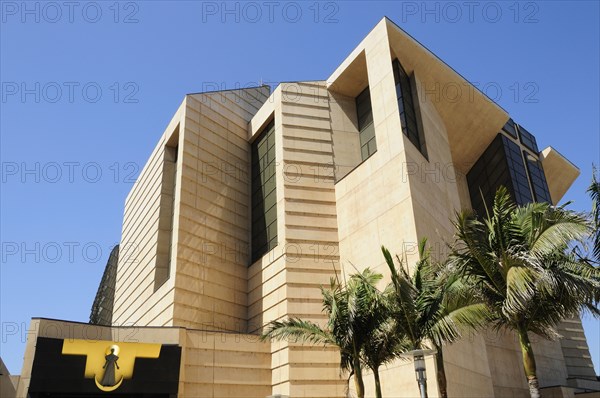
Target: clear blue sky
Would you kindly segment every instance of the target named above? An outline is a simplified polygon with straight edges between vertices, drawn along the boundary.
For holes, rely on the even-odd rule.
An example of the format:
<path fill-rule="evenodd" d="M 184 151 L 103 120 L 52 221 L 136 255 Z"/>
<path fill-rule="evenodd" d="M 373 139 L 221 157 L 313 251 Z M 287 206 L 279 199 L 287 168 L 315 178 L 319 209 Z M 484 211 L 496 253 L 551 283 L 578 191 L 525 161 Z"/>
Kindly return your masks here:
<path fill-rule="evenodd" d="M 74 2 L 72 8 L 62 2 L 1 2 L 2 17 L 0 37 L 2 97 L 0 114 L 2 170 L 1 235 L 2 249 L 0 303 L 2 330 L 1 354 L 12 373 L 20 373 L 27 325 L 31 317 L 48 317 L 87 322 L 92 302 L 111 247 L 120 239 L 124 199 L 156 142 L 186 93 L 264 82 L 325 79 L 384 15 L 389 17 L 470 81 L 477 83 L 519 122 L 536 135 L 540 148 L 551 144 L 581 168 L 582 174 L 564 198 L 574 201 L 573 209 L 588 210 L 591 204 L 584 192 L 590 180 L 592 162 L 599 165 L 599 2 L 475 2 L 471 9 L 462 2 L 343 2 L 274 2 L 227 3 L 226 10 L 221 2 L 177 1 L 98 2 Z M 598 374 L 600 362 L 600 329 L 598 321 L 584 319 L 585 329 Z"/>

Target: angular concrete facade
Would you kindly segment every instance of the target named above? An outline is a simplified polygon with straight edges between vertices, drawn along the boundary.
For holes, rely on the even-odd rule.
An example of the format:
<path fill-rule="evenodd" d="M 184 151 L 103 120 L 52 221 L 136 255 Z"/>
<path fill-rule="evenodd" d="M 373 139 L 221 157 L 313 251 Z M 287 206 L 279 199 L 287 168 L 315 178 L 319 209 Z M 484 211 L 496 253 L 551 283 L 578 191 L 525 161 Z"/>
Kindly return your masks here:
<path fill-rule="evenodd" d="M 416 242 L 427 236 L 436 256 L 443 259 L 445 243 L 452 240 L 454 212 L 472 207 L 466 175 L 510 119 L 507 113 L 385 17 L 327 80 L 280 84 L 272 93 L 265 87 L 187 95 L 163 134 L 126 201 L 117 272 L 112 331 L 125 327 L 141 328 L 140 341 L 166 341 L 183 347 L 178 395 L 182 397 L 265 397 L 273 394 L 294 397 L 346 397 L 347 375 L 341 374 L 337 350 L 288 342 L 259 343 L 256 336 L 267 322 L 292 316 L 324 323 L 320 288 L 332 277 L 368 266 L 388 276 L 379 247 L 384 244 L 392 253 L 405 254 L 409 265 L 417 260 Z M 488 333 L 470 336 L 444 349 L 449 397 L 528 397 L 528 393 L 515 336 Z M 584 392 L 598 388 L 579 319 L 564 322 L 565 340 L 551 342 L 539 340 L 535 346 L 541 385 L 549 396 L 572 396 L 575 387 Z M 253 260 L 253 144 L 273 122 L 274 142 L 267 145 L 274 155 L 274 204 L 270 216 L 277 243 L 261 256 Z M 506 137 L 545 169 L 545 182 L 554 204 L 560 200 L 579 172 L 552 147 L 539 153 L 523 147 L 522 139 Z M 389 397 L 418 397 L 412 364 L 399 361 L 381 370 L 383 394 Z M 421 144 L 418 148 L 406 133 L 398 103 L 396 58 L 409 77 Z M 355 97 L 368 88 L 376 150 L 365 159 Z M 448 87 L 463 87 L 462 95 L 449 99 Z M 437 396 L 435 377 L 429 377 L 429 396 Z M 375 394 L 370 376 L 366 377 L 368 396 Z M 436 369 L 432 358 L 427 358 L 427 369 Z M 27 382 L 27 360 L 20 380 Z M 26 384 L 22 385 L 18 396 L 26 397 Z M 33 351 L 34 335 L 27 349 Z"/>

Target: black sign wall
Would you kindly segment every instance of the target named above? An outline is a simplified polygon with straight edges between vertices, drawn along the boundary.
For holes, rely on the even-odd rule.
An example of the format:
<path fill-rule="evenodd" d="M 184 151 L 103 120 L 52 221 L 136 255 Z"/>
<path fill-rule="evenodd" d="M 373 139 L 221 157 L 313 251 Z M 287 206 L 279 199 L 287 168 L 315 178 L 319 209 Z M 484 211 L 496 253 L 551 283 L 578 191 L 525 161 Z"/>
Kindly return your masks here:
<path fill-rule="evenodd" d="M 123 381 L 117 390 L 108 392 L 100 390 L 93 378 L 85 378 L 86 355 L 66 355 L 62 354 L 63 340 L 50 338 L 38 337 L 36 347 L 29 390 L 29 397 L 34 398 L 84 397 L 88 398 L 105 397 L 166 398 L 173 398 L 177 397 L 181 354 L 181 347 L 174 345 L 161 345 L 159 358 L 136 358 L 132 377 Z"/>

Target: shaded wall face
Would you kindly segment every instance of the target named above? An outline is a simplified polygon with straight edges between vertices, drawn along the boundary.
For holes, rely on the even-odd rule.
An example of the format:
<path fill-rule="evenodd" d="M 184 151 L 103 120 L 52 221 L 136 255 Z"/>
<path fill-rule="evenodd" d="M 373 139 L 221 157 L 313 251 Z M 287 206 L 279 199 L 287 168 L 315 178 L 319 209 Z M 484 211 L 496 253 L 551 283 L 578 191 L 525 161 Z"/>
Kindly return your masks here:
<path fill-rule="evenodd" d="M 465 177 L 454 165 L 462 163 L 462 159 L 453 158 L 448 143 L 448 138 L 444 123 L 436 109 L 436 104 L 423 95 L 423 90 L 417 73 L 416 80 L 420 118 L 423 128 L 424 143 L 426 147 L 427 159 L 410 140 L 405 139 L 406 167 L 405 178 L 410 189 L 415 227 L 415 242 L 424 237 L 428 237 L 428 243 L 435 259 L 444 260 L 448 254 L 447 244 L 453 240 L 454 229 L 451 222 L 456 212 L 470 205 L 464 196 Z M 473 397 L 494 396 L 488 358 L 483 337 L 475 335 L 467 335 L 463 338 L 451 345 L 443 347 L 445 367 L 447 375 L 449 396 Z"/>
<path fill-rule="evenodd" d="M 586 339 L 582 323 L 580 317 L 574 317 L 563 322 L 559 325 L 558 332 L 566 338 L 561 340 L 561 347 L 568 373 L 568 377 L 573 378 L 590 380 L 598 382 Z"/>
<path fill-rule="evenodd" d="M 335 167 L 335 178 L 336 182 L 344 178 L 350 172 L 362 162 L 361 147 L 358 125 L 356 102 L 356 98 L 339 93 L 330 92 L 329 105 L 330 112 L 333 143 L 333 160 Z"/>
<path fill-rule="evenodd" d="M 16 385 L 14 384 L 10 374 L 7 368 L 0 357 L 0 396 L 8 398 L 12 398 L 16 397 Z"/>
<path fill-rule="evenodd" d="M 99 285 L 97 293 L 93 303 L 90 315 L 90 323 L 93 324 L 108 326 L 112 325 L 114 298 L 116 283 L 119 247 L 117 244 L 111 251 L 106 267 Z"/>

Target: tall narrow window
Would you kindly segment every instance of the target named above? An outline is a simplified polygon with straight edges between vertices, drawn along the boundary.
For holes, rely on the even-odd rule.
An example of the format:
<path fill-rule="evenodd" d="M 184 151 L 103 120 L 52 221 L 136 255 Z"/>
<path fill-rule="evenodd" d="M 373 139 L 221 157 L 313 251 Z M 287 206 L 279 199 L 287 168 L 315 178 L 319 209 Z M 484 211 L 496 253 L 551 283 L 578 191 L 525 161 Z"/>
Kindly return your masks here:
<path fill-rule="evenodd" d="M 505 132 L 514 138 L 518 138 L 517 129 L 516 131 L 516 126 L 512 118 L 511 119 L 510 118 L 502 129 Z"/>
<path fill-rule="evenodd" d="M 502 134 L 502 138 L 505 149 L 505 154 L 511 176 L 515 202 L 519 205 L 524 205 L 533 201 L 532 195 L 527 177 L 527 172 L 520 151 L 520 146 Z M 494 167 L 492 163 L 489 167 Z"/>
<path fill-rule="evenodd" d="M 365 160 L 375 153 L 377 149 L 375 135 L 375 131 L 373 123 L 372 105 L 371 104 L 369 87 L 368 87 L 360 93 L 356 98 L 356 105 L 361 152 L 362 160 Z"/>
<path fill-rule="evenodd" d="M 530 133 L 523 127 L 520 125 L 518 125 L 518 129 L 521 142 L 526 147 L 537 154 L 539 150 L 538 149 L 536 140 L 534 136 Z"/>
<path fill-rule="evenodd" d="M 410 78 L 398 60 L 397 58 L 393 62 L 393 68 L 396 90 L 397 100 L 403 132 L 420 152 L 426 156 L 424 138 L 419 128 L 415 107 L 415 97 L 412 90 Z"/>
<path fill-rule="evenodd" d="M 274 121 L 271 121 L 263 130 L 252 144 L 251 151 L 252 162 L 251 166 L 252 172 L 251 188 L 252 194 L 252 263 L 271 250 L 277 245 L 277 221 L 275 159 L 275 132 Z"/>
<path fill-rule="evenodd" d="M 178 147 L 179 125 L 164 148 L 162 174 L 161 184 L 157 250 L 155 270 L 155 280 L 154 287 L 155 291 L 169 279 L 171 263 L 173 229 L 174 223 L 175 196 L 177 175 Z"/>
<path fill-rule="evenodd" d="M 486 216 L 486 205 L 488 209 L 492 206 L 496 191 L 501 186 L 507 188 L 513 200 L 519 205 L 524 205 L 533 201 L 532 195 L 527 176 L 527 171 L 521 155 L 521 149 L 519 145 L 503 134 L 499 133 L 466 175 L 473 209 L 481 216 Z"/>
<path fill-rule="evenodd" d="M 526 151 L 522 151 L 526 161 L 528 173 L 535 199 L 536 202 L 546 202 L 552 204 L 550 195 L 544 171 L 540 161 Z"/>

